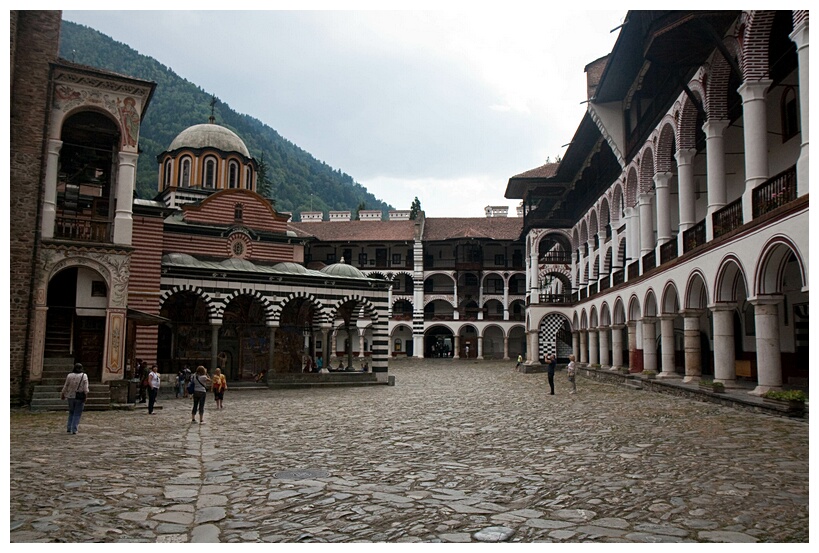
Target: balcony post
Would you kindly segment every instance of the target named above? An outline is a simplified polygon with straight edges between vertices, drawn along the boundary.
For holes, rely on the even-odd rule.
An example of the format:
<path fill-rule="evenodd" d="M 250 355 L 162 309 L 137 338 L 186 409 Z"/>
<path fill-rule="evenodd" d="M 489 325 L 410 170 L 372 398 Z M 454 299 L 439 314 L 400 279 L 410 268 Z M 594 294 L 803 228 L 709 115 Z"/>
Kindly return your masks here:
<path fill-rule="evenodd" d="M 677 161 L 678 177 L 679 205 L 679 226 L 678 233 L 679 237 L 678 244 L 682 244 L 682 233 L 696 223 L 695 212 L 696 180 L 695 182 L 693 167 L 693 160 L 696 155 L 696 149 L 691 148 L 687 149 L 679 149 L 675 155 Z M 683 253 L 681 247 L 678 252 L 678 256 Z"/>
<path fill-rule="evenodd" d="M 656 328 L 655 326 L 656 318 L 652 317 L 643 317 L 641 322 L 643 349 L 643 370 L 652 370 L 656 372 L 657 366 Z"/>
<path fill-rule="evenodd" d="M 710 241 L 713 237 L 712 214 L 724 206 L 726 202 L 725 156 L 724 147 L 724 132 L 729 124 L 728 120 L 709 119 L 703 126 L 706 137 L 707 190 L 706 240 Z"/>
<path fill-rule="evenodd" d="M 799 101 L 801 144 L 800 154 L 797 163 L 797 198 L 809 193 L 809 28 L 807 15 L 797 23 L 790 37 L 796 45 L 799 71 Z"/>
<path fill-rule="evenodd" d="M 671 240 L 671 219 L 670 215 L 671 209 L 671 204 L 670 181 L 672 177 L 672 173 L 668 172 L 659 172 L 654 175 L 654 179 L 656 194 L 657 238 L 658 245 L 661 245 Z"/>
<path fill-rule="evenodd" d="M 780 336 L 780 324 L 778 310 L 778 305 L 782 300 L 782 296 L 772 296 L 761 298 L 757 298 L 749 301 L 755 308 L 756 350 L 758 376 L 757 387 L 749 394 L 760 395 L 771 389 L 781 389 L 782 383 Z"/>
<path fill-rule="evenodd" d="M 684 324 L 684 341 L 685 375 L 683 379 L 684 383 L 699 381 L 702 373 L 701 347 L 700 338 L 700 317 L 703 312 L 698 309 L 688 309 L 683 312 Z"/>
<path fill-rule="evenodd" d="M 752 192 L 754 188 L 767 180 L 770 175 L 769 171 L 767 139 L 767 128 L 766 93 L 773 81 L 765 79 L 752 82 L 745 82 L 739 87 L 738 91 L 742 97 L 745 156 L 745 189 L 742 195 L 743 211 L 743 220 L 749 223 L 752 219 Z"/>
<path fill-rule="evenodd" d="M 50 239 L 54 237 L 54 231 L 56 215 L 57 184 L 58 178 L 59 156 L 63 142 L 55 139 L 49 139 L 47 145 L 48 149 L 46 166 L 41 233 L 43 239 Z"/>
<path fill-rule="evenodd" d="M 599 341 L 599 362 L 602 368 L 608 368 L 610 364 L 609 349 L 609 343 L 608 326 L 598 326 Z"/>
<path fill-rule="evenodd" d="M 726 388 L 736 387 L 735 355 L 733 317 L 735 304 L 731 303 L 720 303 L 710 307 L 713 319 L 714 365 L 714 380 L 723 383 Z"/>
<path fill-rule="evenodd" d="M 611 338 L 612 350 L 612 362 L 611 371 L 619 371 L 623 365 L 623 334 L 622 332 L 625 325 L 621 324 L 611 325 L 612 340 Z"/>
<path fill-rule="evenodd" d="M 654 249 L 654 232 L 652 226 L 652 211 L 650 201 L 652 196 L 647 193 L 642 193 L 639 197 L 640 242 L 640 258 L 641 275 L 644 270 L 642 267 L 642 258 L 647 254 Z"/>
<path fill-rule="evenodd" d="M 137 153 L 120 152 L 118 158 L 116 208 L 113 233 L 113 240 L 114 244 L 131 245 L 133 222 L 132 216 L 133 206 L 133 192 L 135 188 Z"/>

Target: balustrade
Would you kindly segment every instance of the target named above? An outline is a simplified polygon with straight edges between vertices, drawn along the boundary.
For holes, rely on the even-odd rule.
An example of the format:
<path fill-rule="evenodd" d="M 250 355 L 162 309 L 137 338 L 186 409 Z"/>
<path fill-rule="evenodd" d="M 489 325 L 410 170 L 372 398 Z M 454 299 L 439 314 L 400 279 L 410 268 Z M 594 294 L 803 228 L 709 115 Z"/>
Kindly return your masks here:
<path fill-rule="evenodd" d="M 757 187 L 752 191 L 752 213 L 754 218 L 758 217 L 796 199 L 796 166 L 794 165 L 763 183 Z"/>

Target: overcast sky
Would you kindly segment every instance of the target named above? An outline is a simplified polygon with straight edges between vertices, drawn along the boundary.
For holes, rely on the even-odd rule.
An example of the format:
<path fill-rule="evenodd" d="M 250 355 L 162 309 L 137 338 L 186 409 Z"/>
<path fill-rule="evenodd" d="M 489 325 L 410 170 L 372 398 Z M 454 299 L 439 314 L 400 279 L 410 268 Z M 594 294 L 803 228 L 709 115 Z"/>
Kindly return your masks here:
<path fill-rule="evenodd" d="M 407 209 L 416 195 L 428 216 L 482 216 L 486 205 L 508 205 L 512 214 L 518 202 L 503 198 L 508 178 L 563 154 L 585 110 L 585 64 L 609 54 L 626 11 L 584 11 L 507 9 L 497 11 L 444 2 L 431 4 L 447 8 L 434 11 L 63 11 L 63 19 L 89 26 L 152 57 L 238 111 L 257 118 L 318 159 L 350 175 L 379 198 L 399 209 Z"/>

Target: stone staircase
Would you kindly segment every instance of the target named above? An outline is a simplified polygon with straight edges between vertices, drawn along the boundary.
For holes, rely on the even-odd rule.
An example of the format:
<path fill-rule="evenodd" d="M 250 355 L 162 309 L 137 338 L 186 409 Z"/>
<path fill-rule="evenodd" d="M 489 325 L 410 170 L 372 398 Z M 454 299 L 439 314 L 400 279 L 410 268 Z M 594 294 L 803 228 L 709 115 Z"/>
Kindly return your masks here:
<path fill-rule="evenodd" d="M 34 387 L 30 406 L 31 411 L 64 411 L 68 409 L 67 401 L 60 399 L 61 391 L 68 373 L 73 369 L 74 359 L 69 357 L 52 357 L 43 359 L 43 376 L 41 382 Z M 89 391 L 84 410 L 109 410 L 111 406 L 110 388 L 108 384 L 89 382 Z"/>
<path fill-rule="evenodd" d="M 631 375 L 627 375 L 621 385 L 621 386 L 633 390 L 642 390 L 643 386 L 641 378 Z"/>

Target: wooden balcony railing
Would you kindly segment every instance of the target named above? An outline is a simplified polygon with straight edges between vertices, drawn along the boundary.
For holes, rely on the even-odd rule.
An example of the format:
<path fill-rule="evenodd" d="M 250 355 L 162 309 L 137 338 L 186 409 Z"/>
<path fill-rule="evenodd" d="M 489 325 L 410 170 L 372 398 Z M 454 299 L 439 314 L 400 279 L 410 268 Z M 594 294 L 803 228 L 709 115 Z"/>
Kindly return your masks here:
<path fill-rule="evenodd" d="M 656 250 L 652 250 L 644 255 L 642 259 L 643 265 L 643 271 L 644 273 L 656 267 Z"/>
<path fill-rule="evenodd" d="M 95 242 L 111 242 L 111 224 L 108 220 L 100 221 L 84 218 L 57 216 L 55 220 L 54 238 L 71 240 Z"/>
<path fill-rule="evenodd" d="M 625 274 L 623 270 L 618 270 L 613 273 L 612 278 L 613 285 L 617 285 L 621 284 L 625 282 Z"/>
<path fill-rule="evenodd" d="M 598 291 L 598 284 L 599 283 L 595 282 L 591 284 L 590 284 L 588 288 L 588 292 L 590 296 L 596 294 Z"/>
<path fill-rule="evenodd" d="M 753 189 L 752 194 L 752 214 L 755 219 L 762 215 L 796 199 L 797 195 L 796 186 L 796 166 L 794 165 Z"/>
<path fill-rule="evenodd" d="M 639 277 L 639 261 L 635 261 L 628 265 L 627 270 L 627 276 L 629 280 Z"/>
<path fill-rule="evenodd" d="M 678 256 L 678 240 L 675 235 L 670 241 L 665 243 L 660 246 L 660 265 L 664 264 L 674 259 Z"/>
<path fill-rule="evenodd" d="M 610 286 L 610 278 L 607 276 L 605 277 L 599 281 L 599 288 L 601 292 L 609 288 Z"/>
<path fill-rule="evenodd" d="M 685 253 L 706 243 L 706 235 L 705 220 L 703 220 L 692 227 L 684 231 L 683 236 L 683 249 Z"/>
<path fill-rule="evenodd" d="M 568 304 L 572 303 L 572 295 L 569 293 L 539 293 L 539 303 L 544 304 Z"/>
<path fill-rule="evenodd" d="M 540 258 L 540 263 L 545 264 L 571 264 L 572 260 L 572 256 L 571 252 L 559 251 L 550 251 Z"/>
<path fill-rule="evenodd" d="M 743 225 L 742 201 L 741 197 L 736 200 L 728 204 L 712 214 L 713 232 L 714 238 L 717 238 Z"/>

